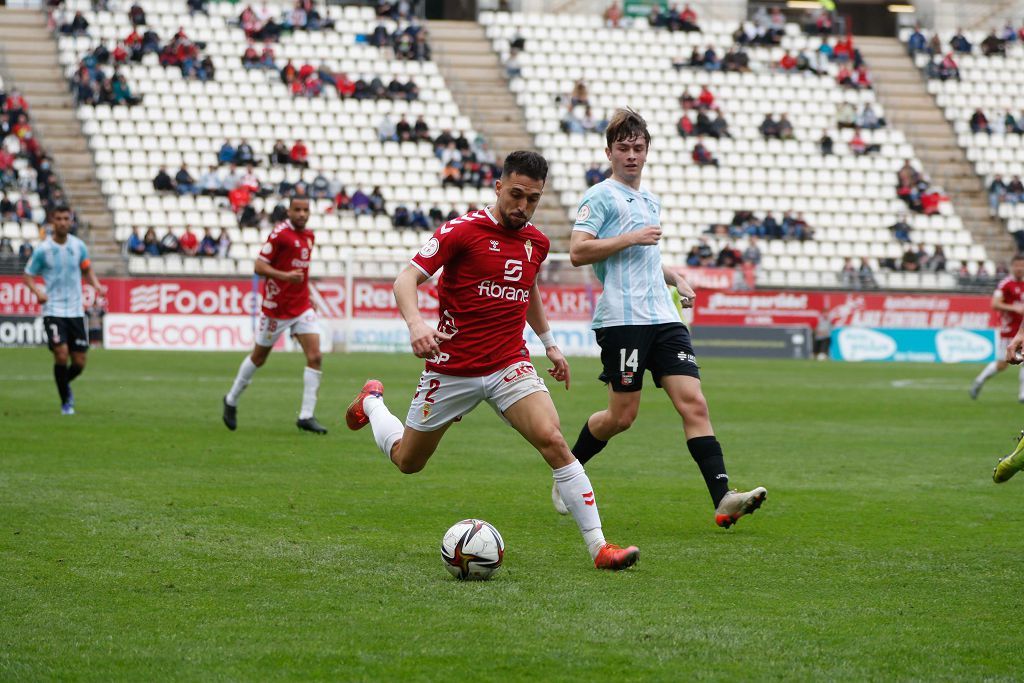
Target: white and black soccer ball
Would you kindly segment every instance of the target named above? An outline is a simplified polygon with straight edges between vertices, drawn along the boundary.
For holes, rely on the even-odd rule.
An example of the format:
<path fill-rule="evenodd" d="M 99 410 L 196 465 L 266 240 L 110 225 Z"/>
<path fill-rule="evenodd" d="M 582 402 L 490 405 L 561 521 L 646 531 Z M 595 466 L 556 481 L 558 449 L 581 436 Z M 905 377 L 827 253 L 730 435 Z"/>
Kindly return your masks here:
<path fill-rule="evenodd" d="M 504 552 L 504 542 L 499 532 L 488 522 L 476 519 L 465 519 L 452 526 L 444 535 L 441 546 L 441 555 L 445 566 L 452 575 L 461 580 L 486 580 L 496 573 L 503 562 Z"/>

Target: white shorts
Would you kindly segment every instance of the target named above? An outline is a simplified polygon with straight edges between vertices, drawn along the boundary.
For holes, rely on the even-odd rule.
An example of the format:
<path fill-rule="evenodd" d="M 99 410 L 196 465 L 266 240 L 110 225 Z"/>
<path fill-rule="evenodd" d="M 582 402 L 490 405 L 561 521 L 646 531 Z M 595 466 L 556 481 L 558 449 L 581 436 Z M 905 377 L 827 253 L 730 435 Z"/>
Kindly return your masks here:
<path fill-rule="evenodd" d="M 487 401 L 504 421 L 504 411 L 523 398 L 534 393 L 549 391 L 530 361 L 519 361 L 500 371 L 481 377 L 466 377 L 447 375 L 427 370 L 422 373 L 406 419 L 406 426 L 421 432 L 435 431 L 469 413 L 482 401 Z"/>
<path fill-rule="evenodd" d="M 320 334 L 320 329 L 316 312 L 311 307 L 299 316 L 289 319 L 281 319 L 271 318 L 261 314 L 255 337 L 255 345 L 267 347 L 273 347 L 277 340 L 285 331 L 290 330 L 292 335 L 307 334 Z"/>

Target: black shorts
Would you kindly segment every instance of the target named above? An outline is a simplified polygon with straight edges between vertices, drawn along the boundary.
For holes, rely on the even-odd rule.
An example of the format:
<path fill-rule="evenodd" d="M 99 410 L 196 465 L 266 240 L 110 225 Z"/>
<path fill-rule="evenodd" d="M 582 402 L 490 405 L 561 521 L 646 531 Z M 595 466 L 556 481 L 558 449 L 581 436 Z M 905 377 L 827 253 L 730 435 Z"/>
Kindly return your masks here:
<path fill-rule="evenodd" d="M 656 325 L 604 327 L 595 331 L 597 342 L 600 347 L 603 370 L 598 379 L 611 386 L 615 392 L 629 392 L 638 391 L 642 388 L 644 372 L 649 369 L 657 387 L 661 387 L 661 377 L 668 375 L 680 375 L 700 378 L 699 372 L 688 329 L 681 323 L 668 323 Z"/>
<path fill-rule="evenodd" d="M 67 345 L 71 352 L 87 352 L 89 348 L 89 340 L 84 317 L 65 318 L 61 317 L 45 316 L 43 320 L 49 348 L 52 350 L 61 345 Z"/>

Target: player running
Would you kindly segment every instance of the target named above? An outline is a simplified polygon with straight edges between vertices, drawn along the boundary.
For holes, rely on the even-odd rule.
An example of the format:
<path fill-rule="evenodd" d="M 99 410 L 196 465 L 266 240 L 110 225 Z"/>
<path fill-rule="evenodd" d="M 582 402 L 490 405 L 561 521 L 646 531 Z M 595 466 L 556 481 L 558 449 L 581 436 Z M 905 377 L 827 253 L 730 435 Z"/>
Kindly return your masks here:
<path fill-rule="evenodd" d="M 309 200 L 305 198 L 291 198 L 288 209 L 288 218 L 274 228 L 255 262 L 255 273 L 264 278 L 263 303 L 253 352 L 243 360 L 230 391 L 223 399 L 223 421 L 231 431 L 237 429 L 237 406 L 239 398 L 251 381 L 257 369 L 262 367 L 279 337 L 288 329 L 303 350 L 307 365 L 304 370 L 302 403 L 296 424 L 299 429 L 324 435 L 328 431 L 317 420 L 314 415 L 321 378 L 321 360 L 318 319 L 310 299 L 308 273 L 314 241 L 313 233 L 305 229 L 310 215 Z"/>
<path fill-rule="evenodd" d="M 542 306 L 537 276 L 549 249 L 549 239 L 529 221 L 541 198 L 547 175 L 547 161 L 535 152 L 517 151 L 506 157 L 501 178 L 496 183 L 496 205 L 466 214 L 441 226 L 395 280 L 394 291 L 399 309 L 408 326 L 414 355 L 427 361 L 403 426 L 383 402 L 383 384 L 369 379 L 346 412 L 347 425 L 355 431 L 369 423 L 378 446 L 403 473 L 414 473 L 423 469 L 449 427 L 484 401 L 535 447 L 551 467 L 555 483 L 577 523 L 597 568 L 623 570 L 638 561 L 637 547 L 621 548 L 605 541 L 594 493 L 587 475 L 571 453 L 561 433 L 558 415 L 545 385 L 532 364 L 522 335 L 526 322 L 540 336 L 553 367 L 547 372 L 569 389 L 569 366 L 555 343 Z M 436 330 L 427 326 L 418 309 L 417 288 L 443 267 L 438 285 L 440 319 Z"/>
<path fill-rule="evenodd" d="M 70 383 L 84 371 L 90 344 L 85 322 L 82 295 L 82 275 L 100 293 L 106 292 L 91 267 L 87 248 L 83 241 L 70 234 L 72 221 L 70 209 L 64 205 L 53 208 L 50 217 L 53 233 L 33 253 L 25 268 L 24 281 L 42 306 L 43 320 L 49 347 L 54 357 L 54 376 L 61 403 L 61 414 L 73 416 L 75 401 Z M 40 275 L 44 278 L 45 291 L 40 289 L 33 278 Z"/>
<path fill-rule="evenodd" d="M 606 154 L 611 164 L 612 176 L 589 189 L 580 203 L 570 242 L 570 258 L 575 267 L 591 264 L 604 289 L 595 308 L 592 324 L 601 352 L 603 371 L 598 378 L 608 386 L 608 408 L 594 414 L 586 421 L 572 450 L 578 461 L 584 465 L 602 450 L 613 436 L 631 427 L 638 414 L 645 371 L 649 370 L 656 386 L 665 390 L 682 419 L 689 452 L 701 471 L 714 504 L 716 525 L 728 528 L 741 517 L 758 509 L 768 493 L 762 486 L 748 492 L 730 491 L 721 446 L 714 435 L 688 330 L 681 322 L 666 284 L 676 287 L 684 307 L 692 306 L 695 294 L 684 279 L 663 265 L 658 243 L 661 235 L 659 199 L 641 187 L 641 178 L 651 139 L 645 120 L 631 109 L 616 110 L 606 131 Z M 564 499 L 555 488 L 551 495 L 556 509 L 564 515 Z"/>
<path fill-rule="evenodd" d="M 1016 254 L 1011 261 L 1010 269 L 1011 273 L 999 283 L 993 295 L 991 307 L 1000 313 L 1002 324 L 1000 331 L 999 351 L 1006 349 L 1024 321 L 1024 254 Z M 1006 358 L 1000 358 L 989 363 L 973 381 L 968 393 L 972 399 L 977 399 L 985 382 L 1008 367 L 1009 363 Z M 1024 404 L 1024 368 L 1021 368 L 1019 374 L 1018 400 Z"/>

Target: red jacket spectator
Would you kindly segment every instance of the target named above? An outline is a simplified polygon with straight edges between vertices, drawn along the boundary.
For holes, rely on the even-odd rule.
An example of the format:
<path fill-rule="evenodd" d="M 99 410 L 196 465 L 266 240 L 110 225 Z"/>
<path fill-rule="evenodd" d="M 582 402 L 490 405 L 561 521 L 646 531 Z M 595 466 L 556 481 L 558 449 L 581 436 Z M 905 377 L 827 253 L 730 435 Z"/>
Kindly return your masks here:
<path fill-rule="evenodd" d="M 252 194 L 247 186 L 239 185 L 228 193 L 228 199 L 234 212 L 237 213 L 251 202 Z"/>
<path fill-rule="evenodd" d="M 855 78 L 857 86 L 861 88 L 872 88 L 870 77 L 865 66 L 861 65 L 856 69 Z"/>
<path fill-rule="evenodd" d="M 8 112 L 20 110 L 27 111 L 28 107 L 27 101 L 25 99 L 20 93 L 13 92 L 8 95 L 5 107 Z"/>
<path fill-rule="evenodd" d="M 833 55 L 836 60 L 841 61 L 848 60 L 852 55 L 852 41 L 848 38 L 846 38 L 837 42 L 833 50 Z"/>
<path fill-rule="evenodd" d="M 347 74 L 338 74 L 336 78 L 336 86 L 339 96 L 344 97 L 352 97 L 355 91 L 355 83 L 348 78 Z"/>
<path fill-rule="evenodd" d="M 695 11 L 687 4 L 682 11 L 679 16 L 681 21 L 687 23 L 695 25 L 697 24 L 697 15 Z"/>
<path fill-rule="evenodd" d="M 184 233 L 179 239 L 179 247 L 184 254 L 189 255 L 195 255 L 198 250 L 198 238 L 191 230 L 190 226 L 186 226 L 186 229 Z"/>
<path fill-rule="evenodd" d="M 949 198 L 935 191 L 930 190 L 921 196 L 921 210 L 926 215 L 938 214 L 940 202 Z"/>
<path fill-rule="evenodd" d="M 8 152 L 4 147 L 0 147 L 0 170 L 7 170 L 13 167 L 15 159 L 13 155 Z"/>
<path fill-rule="evenodd" d="M 308 165 L 308 149 L 301 140 L 298 140 L 290 150 L 289 157 L 292 163 L 296 165 Z"/>
<path fill-rule="evenodd" d="M 128 48 L 133 48 L 142 45 L 142 38 L 138 31 L 133 29 L 133 31 L 125 38 L 124 43 Z"/>
<path fill-rule="evenodd" d="M 793 70 L 797 64 L 797 60 L 787 51 L 780 60 L 779 63 L 780 68 L 787 71 Z"/>
<path fill-rule="evenodd" d="M 713 108 L 715 100 L 714 96 L 706 86 L 702 86 L 701 90 L 698 97 L 698 103 L 700 107 L 707 109 Z"/>
<path fill-rule="evenodd" d="M 307 63 L 302 66 L 299 70 L 298 75 L 300 79 L 304 81 L 310 77 L 315 71 L 314 67 Z"/>
<path fill-rule="evenodd" d="M 128 57 L 128 53 L 123 43 L 118 43 L 115 48 L 112 54 L 112 57 L 115 64 L 123 64 L 127 62 Z"/>

